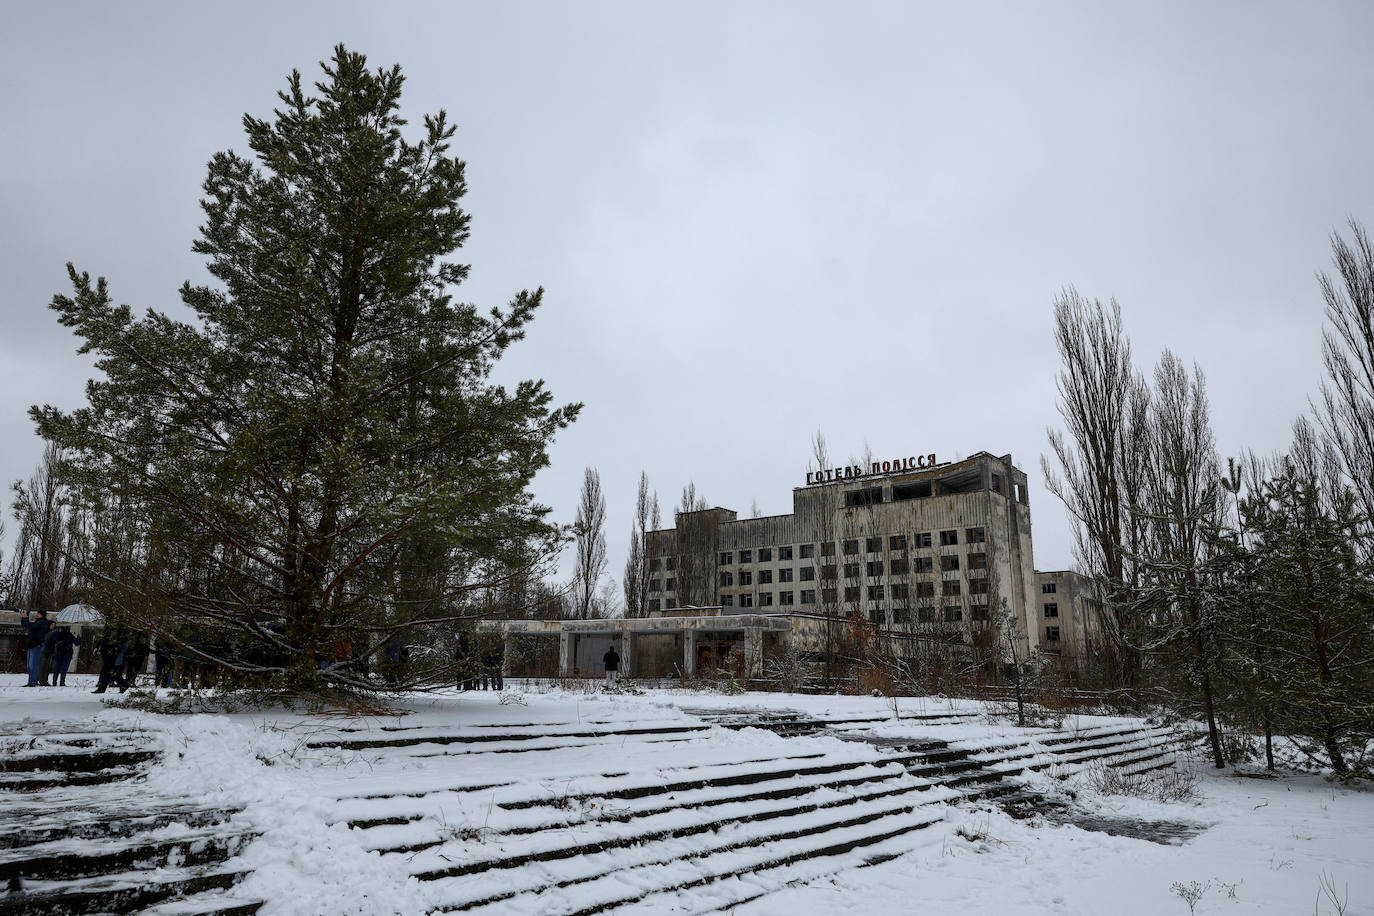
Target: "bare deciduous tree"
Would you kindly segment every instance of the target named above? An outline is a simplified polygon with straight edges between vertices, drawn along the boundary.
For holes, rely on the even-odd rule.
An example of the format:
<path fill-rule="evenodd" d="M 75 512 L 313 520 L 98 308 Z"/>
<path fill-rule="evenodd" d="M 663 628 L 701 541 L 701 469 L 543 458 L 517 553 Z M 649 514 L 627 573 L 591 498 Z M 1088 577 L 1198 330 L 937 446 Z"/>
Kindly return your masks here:
<path fill-rule="evenodd" d="M 41 464 L 27 482 L 15 482 L 13 509 L 19 528 L 12 569 L 14 602 L 24 608 L 58 610 L 70 600 L 74 569 L 69 555 L 73 535 L 80 527 L 80 521 L 63 505 L 62 488 L 57 477 L 57 467 L 62 458 L 61 451 L 51 443 L 45 449 Z"/>
<path fill-rule="evenodd" d="M 1323 358 L 1328 381 L 1323 385 L 1319 415 L 1322 431 L 1366 517 L 1374 519 L 1374 249 L 1362 225 L 1352 219 L 1349 223 L 1353 238 L 1350 243 L 1333 231 L 1331 242 L 1338 278 L 1321 272 L 1319 279 L 1330 327 L 1323 332 Z"/>
<path fill-rule="evenodd" d="M 1040 460 L 1048 489 L 1062 500 L 1075 522 L 1076 552 L 1085 571 L 1104 587 L 1102 630 L 1112 639 L 1115 652 L 1103 662 L 1113 677 L 1129 684 L 1135 677 L 1139 663 L 1128 642 L 1129 623 L 1121 619 L 1123 596 L 1136 577 L 1131 555 L 1138 555 L 1140 528 L 1133 527 L 1130 506 L 1138 497 L 1147 439 L 1144 434 L 1149 397 L 1147 385 L 1133 367 L 1130 342 L 1122 327 L 1120 307 L 1113 299 L 1106 307 L 1098 299 L 1089 302 L 1071 287 L 1055 300 L 1055 342 L 1064 365 L 1057 379 L 1060 413 L 1068 431 L 1048 430 L 1049 440 L 1060 470 L 1053 470 L 1047 455 Z"/>
<path fill-rule="evenodd" d="M 627 617 L 641 617 L 647 614 L 648 591 L 650 563 L 647 555 L 648 547 L 647 532 L 658 526 L 657 494 L 650 500 L 647 473 L 641 472 L 638 487 L 635 514 L 632 524 L 631 541 L 624 572 L 623 590 Z"/>
<path fill-rule="evenodd" d="M 1182 363 L 1167 349 L 1156 368 L 1154 406 L 1152 412 L 1153 446 L 1147 468 L 1144 505 L 1140 512 L 1151 531 L 1154 548 L 1143 570 L 1145 581 L 1138 606 L 1149 612 L 1158 637 L 1150 648 L 1167 655 L 1166 663 L 1178 660 L 1181 649 L 1189 654 L 1182 682 L 1197 689 L 1216 767 L 1225 766 L 1217 720 L 1215 689 L 1221 653 L 1216 637 L 1217 616 L 1201 570 L 1207 555 L 1206 532 L 1217 528 L 1223 521 L 1224 506 L 1222 480 L 1211 427 L 1204 375 L 1195 365 L 1191 378 Z"/>
<path fill-rule="evenodd" d="M 576 557 L 573 586 L 574 612 L 579 619 L 588 619 L 597 600 L 601 580 L 606 570 L 607 558 L 604 528 L 605 524 L 606 506 L 598 471 L 589 466 L 585 471 L 574 530 Z"/>

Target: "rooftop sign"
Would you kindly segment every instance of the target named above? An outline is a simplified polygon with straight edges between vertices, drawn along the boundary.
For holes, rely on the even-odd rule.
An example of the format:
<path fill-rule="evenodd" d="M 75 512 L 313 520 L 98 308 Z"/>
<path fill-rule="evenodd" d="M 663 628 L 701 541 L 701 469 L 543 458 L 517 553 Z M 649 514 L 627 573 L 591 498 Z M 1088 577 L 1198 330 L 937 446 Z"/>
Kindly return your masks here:
<path fill-rule="evenodd" d="M 931 468 L 937 465 L 935 452 L 931 454 L 884 461 L 873 461 L 866 472 L 863 465 L 845 466 L 806 473 L 806 485 L 811 485 L 883 474 L 907 472 Z"/>

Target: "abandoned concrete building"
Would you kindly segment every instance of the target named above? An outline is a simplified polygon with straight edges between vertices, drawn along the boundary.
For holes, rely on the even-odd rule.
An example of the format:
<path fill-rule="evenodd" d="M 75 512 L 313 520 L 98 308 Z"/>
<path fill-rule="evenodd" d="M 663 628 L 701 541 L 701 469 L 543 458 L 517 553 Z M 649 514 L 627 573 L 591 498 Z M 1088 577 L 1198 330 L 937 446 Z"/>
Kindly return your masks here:
<path fill-rule="evenodd" d="M 758 676 L 765 654 L 780 646 L 815 655 L 834 634 L 835 622 L 860 618 L 901 655 L 936 643 L 978 646 L 1005 659 L 1014 653 L 1024 656 L 1032 649 L 1070 661 L 1090 647 L 1089 624 L 1096 612 L 1091 581 L 1073 572 L 1035 572 L 1026 476 L 1007 456 L 980 452 L 960 461 L 938 463 L 933 454 L 813 472 L 793 492 L 792 514 L 744 519 L 725 507 L 677 513 L 674 527 L 647 533 L 649 582 L 647 618 L 570 621 L 509 621 L 495 624 L 528 650 L 511 656 L 512 661 L 538 647 L 542 669 L 571 674 L 599 673 L 601 655 L 614 642 L 628 676 L 671 676 L 721 666 L 734 650 L 750 676 Z"/>
<path fill-rule="evenodd" d="M 1039 589 L 1032 563 L 1030 518 L 1025 475 L 1010 459 L 981 452 L 961 461 L 917 467 L 912 459 L 808 476 L 809 484 L 794 489 L 792 514 L 741 520 L 734 511 L 718 508 L 677 514 L 674 527 L 648 534 L 650 564 L 649 609 L 718 605 L 748 613 L 799 613 L 848 616 L 856 610 L 878 627 L 922 630 L 960 623 L 963 630 L 987 625 L 1005 604 L 1030 646 L 1038 646 L 1043 636 L 1034 617 Z"/>

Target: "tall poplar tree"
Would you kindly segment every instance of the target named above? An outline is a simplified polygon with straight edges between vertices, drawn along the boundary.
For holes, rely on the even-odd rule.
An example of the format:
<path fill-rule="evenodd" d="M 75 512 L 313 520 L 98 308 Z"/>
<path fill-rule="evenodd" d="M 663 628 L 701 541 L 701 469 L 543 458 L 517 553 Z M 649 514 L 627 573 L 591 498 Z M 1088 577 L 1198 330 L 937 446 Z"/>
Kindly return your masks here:
<path fill-rule="evenodd" d="M 70 413 L 48 406 L 32 410 L 40 434 L 65 450 L 64 479 L 85 503 L 139 506 L 134 551 L 91 572 L 105 608 L 188 645 L 192 652 L 235 671 L 280 674 L 289 685 L 315 687 L 322 663 L 335 681 L 365 685 L 363 657 L 406 628 L 477 613 L 475 597 L 536 549 L 548 551 L 562 535 L 527 491 L 555 431 L 573 420 L 579 405 L 556 407 L 542 381 L 521 381 L 510 389 L 489 380 L 494 364 L 526 331 L 543 293 L 524 291 L 488 313 L 452 297 L 469 268 L 450 259 L 469 234 L 464 163 L 449 152 L 454 130 L 442 110 L 411 131 L 400 114 L 401 68 L 369 70 L 364 56 L 338 46 L 313 89 L 294 71 L 271 119 L 243 117 L 251 158 L 229 151 L 214 155 L 203 187 L 205 220 L 192 249 L 206 257 L 214 284 L 181 288 L 183 318 L 114 304 L 105 282 L 68 265 L 73 293 L 55 296 L 52 307 L 98 359 L 101 378 L 88 384 L 88 405 Z"/>

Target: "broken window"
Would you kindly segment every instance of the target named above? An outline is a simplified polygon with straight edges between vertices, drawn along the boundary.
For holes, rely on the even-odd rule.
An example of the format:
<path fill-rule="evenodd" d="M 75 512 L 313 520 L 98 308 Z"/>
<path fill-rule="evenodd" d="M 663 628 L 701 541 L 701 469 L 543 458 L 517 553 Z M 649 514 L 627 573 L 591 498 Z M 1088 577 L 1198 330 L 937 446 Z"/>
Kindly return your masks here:
<path fill-rule="evenodd" d="M 918 481 L 913 483 L 894 485 L 892 489 L 892 495 L 893 501 L 902 501 L 930 497 L 932 493 L 932 487 L 930 481 Z"/>
<path fill-rule="evenodd" d="M 889 538 L 889 549 L 893 551 L 901 551 L 907 549 L 907 539 L 906 535 L 894 535 Z"/>
<path fill-rule="evenodd" d="M 940 544 L 942 547 L 949 546 L 956 546 L 958 542 L 957 530 L 945 530 L 940 532 Z"/>
<path fill-rule="evenodd" d="M 845 492 L 845 504 L 849 507 L 860 507 L 883 503 L 881 487 L 866 487 Z"/>
<path fill-rule="evenodd" d="M 949 580 L 942 583 L 942 594 L 945 596 L 957 596 L 961 594 L 961 582 L 958 580 Z"/>
<path fill-rule="evenodd" d="M 882 537 L 870 537 L 866 539 L 865 550 L 869 553 L 882 552 L 883 541 Z"/>
<path fill-rule="evenodd" d="M 890 574 L 894 576 L 905 575 L 909 574 L 909 561 L 906 559 L 894 559 L 890 564 Z"/>
<path fill-rule="evenodd" d="M 1044 606 L 1044 618 L 1057 618 L 1059 614 L 1057 603 L 1046 603 Z"/>
<path fill-rule="evenodd" d="M 971 527 L 966 529 L 966 542 L 971 544 L 974 543 L 983 543 L 986 539 L 984 527 Z"/>
<path fill-rule="evenodd" d="M 870 577 L 882 577 L 884 565 L 882 561 L 869 561 L 866 565 L 866 574 Z"/>
<path fill-rule="evenodd" d="M 941 565 L 941 570 L 945 572 L 956 571 L 960 570 L 960 559 L 958 555 L 945 555 L 940 557 Z"/>

